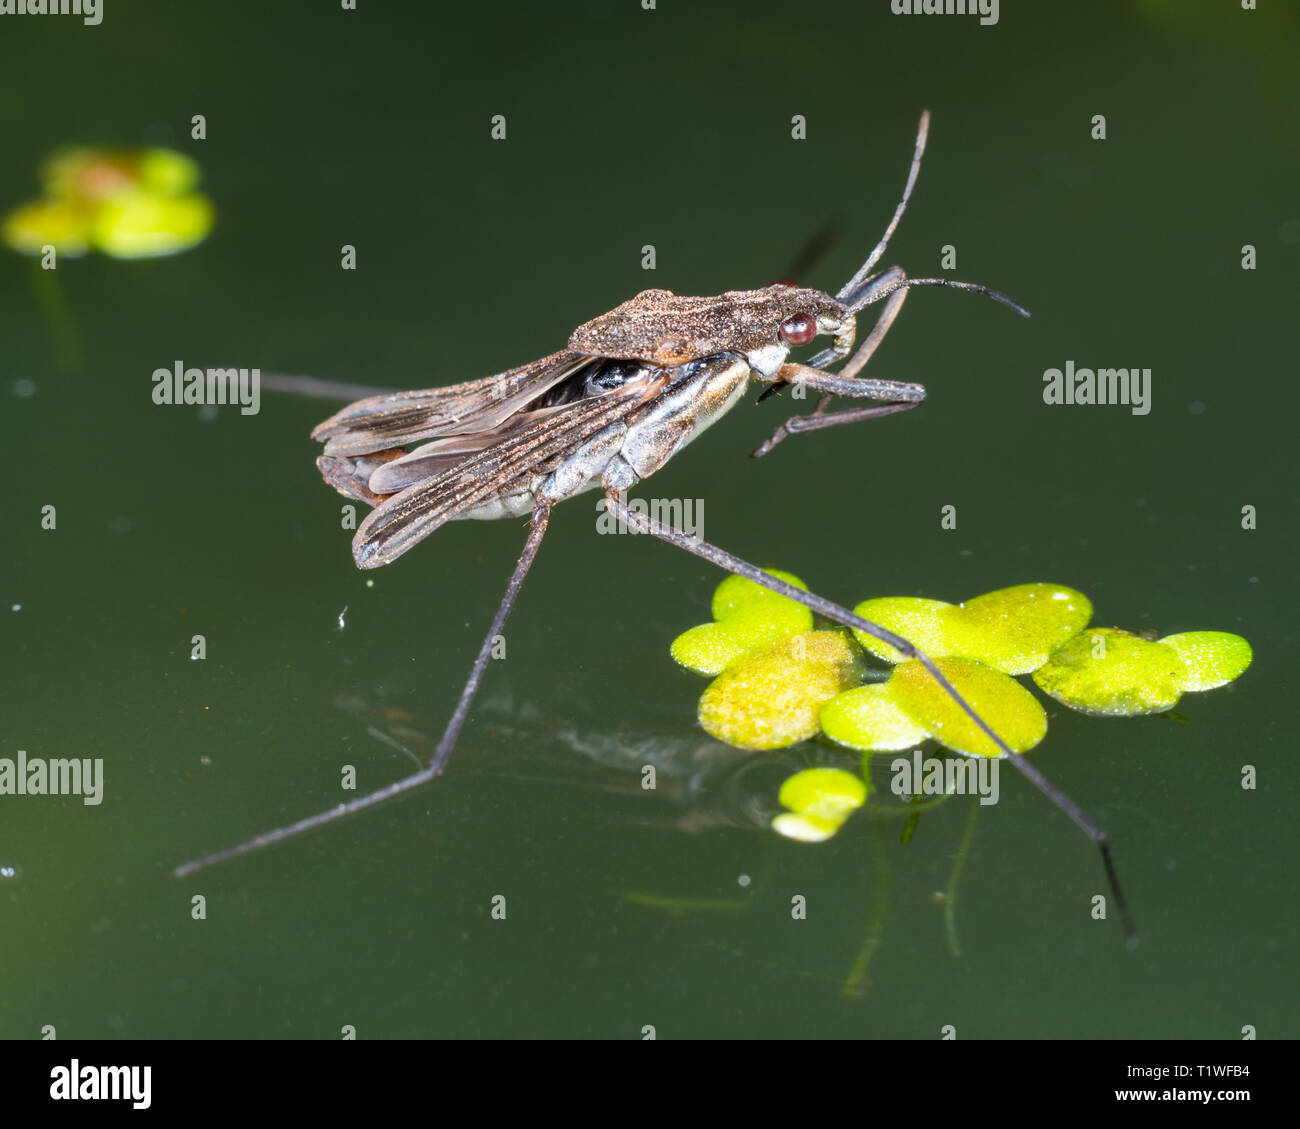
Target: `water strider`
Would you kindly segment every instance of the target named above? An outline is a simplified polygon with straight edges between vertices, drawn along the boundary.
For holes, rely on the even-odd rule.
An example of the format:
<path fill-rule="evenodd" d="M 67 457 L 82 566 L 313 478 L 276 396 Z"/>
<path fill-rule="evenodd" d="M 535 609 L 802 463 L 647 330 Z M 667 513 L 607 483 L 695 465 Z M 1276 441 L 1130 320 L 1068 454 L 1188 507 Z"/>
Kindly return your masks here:
<path fill-rule="evenodd" d="M 751 380 L 767 386 L 764 397 L 792 383 L 821 393 L 813 413 L 784 422 L 754 454 L 760 457 L 789 435 L 909 410 L 925 399 L 924 386 L 859 377 L 896 318 L 911 286 L 947 286 L 985 294 L 1028 317 L 1019 305 L 988 287 L 936 278 L 911 279 L 897 266 L 873 273 L 905 211 L 920 168 L 930 121 L 924 113 L 903 195 L 881 240 L 836 296 L 786 283 L 710 297 L 677 296 L 666 290 L 647 290 L 573 331 L 565 349 L 507 372 L 450 387 L 374 395 L 358 400 L 315 427 L 312 436 L 325 444 L 317 465 L 326 481 L 342 494 L 375 507 L 356 531 L 352 548 L 359 569 L 389 565 L 449 519 L 532 516 L 529 535 L 450 720 L 432 756 L 420 771 L 373 793 L 175 868 L 176 876 L 270 845 L 418 787 L 443 772 L 499 635 L 538 550 L 554 504 L 590 489 L 604 490 L 608 510 L 630 528 L 656 537 L 803 604 L 833 622 L 867 633 L 919 662 L 1015 765 L 1097 843 L 1127 937 L 1134 935 L 1104 835 L 1072 801 L 1004 743 L 929 659 L 906 640 L 812 593 L 800 590 L 717 547 L 628 509 L 624 495 L 741 400 Z M 789 362 L 790 350 L 828 334 L 832 343 L 805 363 Z M 884 303 L 869 333 L 854 351 L 857 312 Z M 829 413 L 834 396 L 871 402 L 866 405 Z M 295 387 L 318 394 L 328 389 L 319 382 L 295 381 Z M 841 361 L 844 366 L 834 374 L 822 367 Z"/>

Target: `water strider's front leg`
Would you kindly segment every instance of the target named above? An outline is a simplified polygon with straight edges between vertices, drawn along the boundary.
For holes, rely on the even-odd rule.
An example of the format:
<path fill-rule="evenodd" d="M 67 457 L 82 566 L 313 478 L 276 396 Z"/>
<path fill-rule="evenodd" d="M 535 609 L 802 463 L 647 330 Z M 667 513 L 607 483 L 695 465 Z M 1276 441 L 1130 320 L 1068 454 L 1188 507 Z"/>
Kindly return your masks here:
<path fill-rule="evenodd" d="M 833 412 L 824 411 L 832 398 L 831 394 L 824 394 L 815 410 L 808 415 L 792 417 L 776 429 L 773 434 L 751 453 L 752 458 L 762 457 L 785 438 L 792 434 L 818 430 L 842 424 L 859 422 L 908 410 L 917 406 L 920 400 L 886 403 L 866 407 Z"/>
<path fill-rule="evenodd" d="M 780 425 L 766 441 L 751 453 L 751 457 L 761 457 L 790 434 L 821 429 L 845 423 L 851 423 L 908 410 L 915 407 L 925 399 L 926 391 L 922 384 L 863 379 L 793 363 L 782 366 L 778 373 L 779 380 L 812 388 L 823 394 L 816 408 L 810 415 L 792 417 Z M 877 401 L 874 405 L 830 413 L 825 411 L 833 396 Z"/>
<path fill-rule="evenodd" d="M 904 288 L 892 290 L 871 330 L 842 369 L 833 376 L 816 366 L 835 360 L 835 350 L 827 350 L 813 358 L 811 365 L 788 364 L 781 368 L 774 390 L 786 383 L 801 383 L 819 390 L 823 393 L 814 411 L 810 415 L 793 417 L 778 426 L 770 437 L 750 455 L 755 458 L 763 456 L 790 434 L 860 421 L 907 410 L 923 400 L 926 393 L 922 385 L 857 379 L 855 374 L 865 367 L 896 319 L 909 290 Z M 901 268 L 893 267 L 862 283 L 861 305 L 868 305 L 877 299 L 872 296 L 896 286 L 907 278 Z M 830 413 L 826 411 L 834 394 L 850 398 L 866 398 L 885 402 L 875 406 Z M 832 388 L 830 381 L 844 381 Z"/>

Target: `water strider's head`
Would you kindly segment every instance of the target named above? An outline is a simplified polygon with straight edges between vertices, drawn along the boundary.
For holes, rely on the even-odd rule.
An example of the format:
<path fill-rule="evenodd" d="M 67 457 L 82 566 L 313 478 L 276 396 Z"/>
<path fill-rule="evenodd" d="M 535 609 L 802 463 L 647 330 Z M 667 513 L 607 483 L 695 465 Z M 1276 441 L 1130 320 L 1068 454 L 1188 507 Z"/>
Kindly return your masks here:
<path fill-rule="evenodd" d="M 666 290 L 646 290 L 572 332 L 568 348 L 590 355 L 618 359 L 634 359 L 668 367 L 727 352 L 743 355 L 753 370 L 765 377 L 773 377 L 793 348 L 809 344 L 819 335 L 832 334 L 836 355 L 847 355 L 854 338 L 854 316 L 842 302 L 820 291 L 781 282 L 756 290 L 727 292 L 713 297 L 678 296 Z"/>

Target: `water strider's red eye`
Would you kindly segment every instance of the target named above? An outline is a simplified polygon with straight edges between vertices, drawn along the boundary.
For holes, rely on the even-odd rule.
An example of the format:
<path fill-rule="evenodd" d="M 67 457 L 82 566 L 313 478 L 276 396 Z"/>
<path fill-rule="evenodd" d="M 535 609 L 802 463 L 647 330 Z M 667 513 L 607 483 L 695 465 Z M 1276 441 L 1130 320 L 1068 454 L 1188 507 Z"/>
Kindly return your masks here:
<path fill-rule="evenodd" d="M 779 327 L 778 332 L 782 341 L 788 345 L 795 346 L 805 345 L 812 341 L 817 333 L 817 326 L 815 318 L 806 314 L 795 314 L 784 320 Z"/>

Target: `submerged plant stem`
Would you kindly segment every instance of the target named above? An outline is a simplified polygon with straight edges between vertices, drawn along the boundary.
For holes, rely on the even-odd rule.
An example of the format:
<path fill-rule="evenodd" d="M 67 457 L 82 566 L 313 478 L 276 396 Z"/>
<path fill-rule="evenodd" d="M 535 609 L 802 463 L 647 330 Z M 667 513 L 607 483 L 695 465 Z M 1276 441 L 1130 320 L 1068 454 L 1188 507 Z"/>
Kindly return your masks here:
<path fill-rule="evenodd" d="M 57 270 L 47 270 L 42 268 L 39 260 L 34 260 L 32 266 L 32 290 L 51 336 L 55 362 L 58 369 L 69 372 L 78 370 L 81 365 L 81 351 L 77 325 L 59 280 Z"/>
<path fill-rule="evenodd" d="M 979 797 L 975 796 L 972 800 L 963 835 L 958 851 L 955 857 L 944 902 L 945 927 L 950 955 L 955 958 L 962 956 L 957 930 L 955 914 L 957 887 L 962 872 L 972 843 L 980 806 Z"/>
<path fill-rule="evenodd" d="M 883 939 L 883 931 L 888 908 L 891 871 L 889 856 L 890 846 L 884 823 L 872 820 L 874 829 L 872 853 L 874 866 L 870 918 L 862 947 L 841 989 L 841 998 L 862 1002 L 866 997 L 870 986 L 869 966 Z"/>
<path fill-rule="evenodd" d="M 913 794 L 910 804 L 911 806 L 900 834 L 900 843 L 909 843 L 919 823 L 922 807 L 922 793 L 917 792 Z"/>

